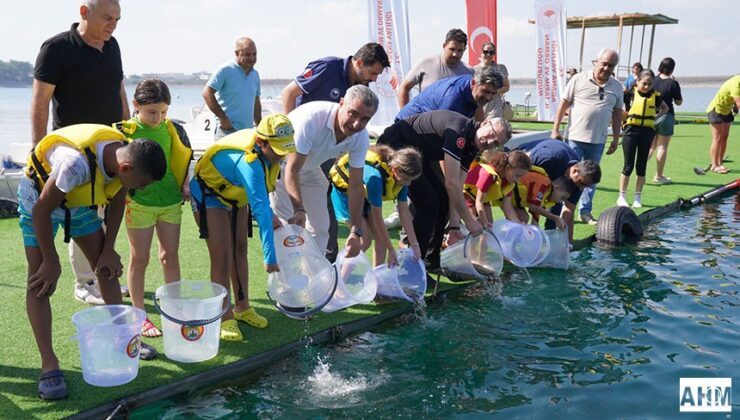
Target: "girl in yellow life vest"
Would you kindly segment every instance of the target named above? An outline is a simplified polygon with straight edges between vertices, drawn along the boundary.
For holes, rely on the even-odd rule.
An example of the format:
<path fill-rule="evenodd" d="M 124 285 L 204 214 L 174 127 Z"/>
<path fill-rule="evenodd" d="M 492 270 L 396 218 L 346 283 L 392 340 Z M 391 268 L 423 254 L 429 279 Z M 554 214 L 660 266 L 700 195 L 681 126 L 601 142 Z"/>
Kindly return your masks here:
<path fill-rule="evenodd" d="M 668 111 L 668 107 L 660 98 L 660 93 L 652 89 L 654 74 L 650 69 L 641 71 L 634 86 L 632 104 L 629 110 L 624 116 L 624 128 L 622 145 L 624 156 L 624 165 L 620 176 L 619 195 L 617 202 L 618 206 L 629 206 L 625 196 L 632 170 L 636 167 L 637 176 L 634 199 L 632 208 L 641 208 L 641 192 L 645 182 L 646 167 L 650 148 L 655 134 L 654 125 L 656 117 L 661 115 Z"/>
<path fill-rule="evenodd" d="M 248 290 L 249 279 L 247 239 L 251 225 L 249 214 L 250 209 L 259 227 L 265 272 L 279 271 L 273 240 L 273 227 L 281 224 L 271 211 L 268 193 L 274 190 L 278 178 L 280 162 L 288 153 L 295 151 L 293 126 L 285 115 L 273 114 L 262 119 L 256 129 L 244 129 L 226 136 L 208 148 L 196 164 L 190 186 L 193 210 L 202 238 L 206 239 L 211 263 L 211 280 L 230 290 L 236 295 L 233 310 L 228 311 L 222 319 L 220 336 L 222 340 L 235 341 L 244 340 L 236 321 L 242 321 L 255 328 L 265 328 L 269 325 L 267 319 L 259 315 L 250 304 Z"/>
<path fill-rule="evenodd" d="M 362 249 L 366 251 L 375 238 L 373 265 L 377 266 L 385 262 L 391 267 L 397 264 L 396 254 L 389 234 L 384 224 L 382 212 L 382 201 L 396 201 L 401 223 L 408 237 L 409 244 L 417 259 L 421 257 L 419 245 L 414 231 L 412 218 L 408 203 L 408 185 L 422 174 L 422 155 L 415 149 L 410 147 L 394 150 L 384 145 L 372 145 L 367 152 L 363 172 L 363 179 L 365 186 L 365 203 L 363 211 L 363 230 L 369 233 L 361 238 Z M 349 206 L 347 193 L 349 174 L 349 156 L 344 154 L 330 170 L 332 188 L 331 197 L 337 221 L 349 221 Z"/>
<path fill-rule="evenodd" d="M 469 170 L 463 187 L 467 206 L 472 216 L 477 218 L 484 227 L 491 227 L 493 222 L 492 211 L 492 206 L 501 207 L 506 218 L 513 221 L 526 222 L 520 220 L 512 204 L 511 194 L 516 185 L 517 181 L 531 169 L 531 162 L 528 156 L 522 151 L 503 152 L 486 150 L 481 155 L 478 161 L 474 162 Z"/>
<path fill-rule="evenodd" d="M 156 79 L 145 79 L 138 84 L 135 90 L 133 99 L 134 117 L 114 125 L 127 137 L 134 140 L 145 138 L 153 140 L 162 147 L 166 157 L 167 169 L 164 178 L 141 189 L 130 191 L 126 201 L 125 221 L 127 229 L 131 255 L 128 266 L 128 286 L 133 306 L 144 309 L 145 275 L 149 260 L 153 236 L 155 229 L 159 244 L 159 259 L 163 270 L 165 282 L 173 282 L 181 279 L 178 253 L 182 210 L 181 205 L 184 200 L 189 200 L 188 169 L 193 154 L 184 130 L 166 118 L 171 99 L 170 91 L 165 83 Z M 147 317 L 142 328 L 142 335 L 148 337 L 157 337 L 162 335 L 160 331 Z"/>

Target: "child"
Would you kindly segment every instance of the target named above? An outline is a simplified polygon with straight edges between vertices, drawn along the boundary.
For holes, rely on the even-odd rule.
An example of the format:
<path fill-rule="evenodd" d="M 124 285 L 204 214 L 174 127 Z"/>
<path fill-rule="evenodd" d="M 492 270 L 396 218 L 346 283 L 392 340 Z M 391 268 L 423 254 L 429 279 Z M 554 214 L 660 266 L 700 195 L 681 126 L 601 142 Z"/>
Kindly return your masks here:
<path fill-rule="evenodd" d="M 118 281 L 123 267 L 114 246 L 124 210 L 124 199 L 129 188 L 141 188 L 163 177 L 165 172 L 165 158 L 161 147 L 151 140 L 145 140 L 129 143 L 121 133 L 109 127 L 95 124 L 78 124 L 59 129 L 45 136 L 31 151 L 25 173 L 18 190 L 20 221 L 28 266 L 27 311 L 41 357 L 42 371 L 38 386 L 38 394 L 43 399 L 58 399 L 67 397 L 67 387 L 52 345 L 52 317 L 49 297 L 54 293 L 61 271 L 59 257 L 54 246 L 54 237 L 58 227 L 63 225 L 65 242 L 74 239 L 95 271 L 104 302 L 108 304 L 120 304 L 122 300 Z M 107 231 L 103 231 L 95 206 L 107 204 Z M 156 354 L 152 348 L 141 344 L 141 357 L 147 351 L 152 357 Z"/>
<path fill-rule="evenodd" d="M 656 118 L 668 111 L 668 107 L 660 98 L 660 93 L 652 89 L 654 75 L 652 71 L 648 69 L 640 72 L 635 83 L 634 88 L 632 104 L 629 110 L 625 115 L 623 139 L 622 144 L 624 156 L 624 165 L 620 176 L 619 195 L 616 205 L 625 207 L 629 206 L 625 196 L 633 168 L 636 167 L 637 177 L 634 200 L 632 206 L 634 208 L 641 208 L 641 193 L 645 180 L 645 174 L 649 151 L 655 134 L 654 123 Z"/>
<path fill-rule="evenodd" d="M 361 238 L 362 249 L 366 251 L 375 238 L 373 266 L 377 266 L 385 262 L 390 266 L 397 265 L 396 253 L 382 216 L 382 202 L 396 200 L 401 224 L 406 232 L 410 246 L 416 258 L 420 258 L 420 249 L 413 227 L 413 223 L 408 203 L 408 185 L 422 174 L 422 155 L 415 149 L 410 147 L 394 150 L 384 145 L 372 145 L 366 155 L 363 176 L 366 197 L 363 212 L 363 225 L 361 229 L 369 233 Z M 330 170 L 330 178 L 332 186 L 331 197 L 337 221 L 345 222 L 349 220 L 349 208 L 347 192 L 349 180 L 349 156 L 344 154 Z"/>
<path fill-rule="evenodd" d="M 265 270 L 269 273 L 279 271 L 273 241 L 273 228 L 281 224 L 272 214 L 268 193 L 273 191 L 278 178 L 280 161 L 289 153 L 295 151 L 292 125 L 287 117 L 281 114 L 273 114 L 263 119 L 256 129 L 245 129 L 224 137 L 207 149 L 195 165 L 194 176 L 190 183 L 190 188 L 194 214 L 200 229 L 201 238 L 206 239 L 211 262 L 211 280 L 229 289 L 229 277 L 236 297 L 234 310 L 226 312 L 221 323 L 221 339 L 231 341 L 242 341 L 243 337 L 236 320 L 242 321 L 255 328 L 265 328 L 269 325 L 267 319 L 257 314 L 248 301 L 247 237 L 251 226 L 251 219 L 247 204 L 258 221 L 262 243 Z"/>
<path fill-rule="evenodd" d="M 560 176 L 551 182 L 545 170 L 536 166 L 532 166 L 529 172 L 522 177 L 513 191 L 513 204 L 520 219 L 525 221 L 529 218 L 526 212 L 527 208 L 532 217 L 531 223 L 537 225 L 539 221 L 539 215 L 552 220 L 558 229 L 565 229 L 567 223 L 558 215 L 554 214 L 549 211 L 555 204 L 565 202 L 578 188 L 568 176 Z"/>
<path fill-rule="evenodd" d="M 482 152 L 478 161 L 473 162 L 468 172 L 463 189 L 465 194 L 467 206 L 472 216 L 477 218 L 483 227 L 491 227 L 493 222 L 491 207 L 496 206 L 501 207 L 507 220 L 521 222 L 511 202 L 511 193 L 519 179 L 531 169 L 531 162 L 528 156 L 522 151 L 513 151 L 509 153 L 498 151 L 486 151 Z"/>
<path fill-rule="evenodd" d="M 130 191 L 126 201 L 125 219 L 128 235 L 131 255 L 128 267 L 128 286 L 133 306 L 144 309 L 145 276 L 150 254 L 150 250 L 155 229 L 159 243 L 159 258 L 163 268 L 165 283 L 181 280 L 178 253 L 183 200 L 189 200 L 188 167 L 193 153 L 184 129 L 166 118 L 171 98 L 168 87 L 162 81 L 154 79 L 141 80 L 136 88 L 133 101 L 134 118 L 115 125 L 129 138 L 134 139 L 142 137 L 153 140 L 162 147 L 166 157 L 167 169 L 164 178 L 142 189 Z M 146 317 L 142 329 L 142 335 L 148 337 L 160 337 L 162 332 Z"/>

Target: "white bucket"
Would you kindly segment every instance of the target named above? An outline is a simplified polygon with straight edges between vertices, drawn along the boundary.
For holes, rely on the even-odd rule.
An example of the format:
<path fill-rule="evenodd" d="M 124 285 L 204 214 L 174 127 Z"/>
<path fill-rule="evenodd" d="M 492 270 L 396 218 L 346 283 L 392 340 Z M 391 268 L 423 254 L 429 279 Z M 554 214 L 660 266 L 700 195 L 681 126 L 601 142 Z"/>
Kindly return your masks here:
<path fill-rule="evenodd" d="M 416 260 L 411 249 L 405 248 L 397 251 L 398 266 L 390 268 L 385 264 L 380 265 L 375 268 L 373 272 L 378 284 L 377 294 L 381 296 L 404 299 L 410 302 L 418 301 L 423 299 L 427 287 L 425 266 L 421 260 Z"/>
<path fill-rule="evenodd" d="M 268 296 L 275 306 L 286 316 L 296 319 L 304 319 L 322 308 L 330 301 L 337 286 L 337 278 L 335 269 L 324 256 L 306 255 L 298 255 L 282 259 L 278 258 L 279 272 L 270 273 L 268 277 Z"/>
<path fill-rule="evenodd" d="M 531 267 L 537 265 L 546 258 L 549 251 L 549 239 L 538 226 L 513 222 L 503 219 L 494 221 L 493 230 L 501 245 L 504 257 L 515 265 L 521 267 Z"/>
<path fill-rule="evenodd" d="M 358 304 L 366 304 L 371 302 L 375 298 L 377 290 L 377 282 L 373 274 L 372 265 L 363 252 L 352 258 L 346 258 L 346 249 L 338 257 L 335 264 L 338 278 L 337 286 L 332 298 L 329 302 L 322 310 L 324 312 L 334 312 Z"/>
<path fill-rule="evenodd" d="M 224 304 L 224 299 L 227 295 L 227 290 L 217 283 L 205 281 L 189 281 L 185 280 L 162 285 L 156 291 L 154 300 L 155 306 L 162 316 L 164 351 L 168 358 L 180 362 L 190 363 L 208 360 L 216 356 L 219 350 L 221 317 L 229 308 L 229 303 Z"/>
<path fill-rule="evenodd" d="M 566 230 L 556 229 L 552 229 L 543 231 L 549 240 L 549 252 L 544 260 L 537 265 L 537 267 L 549 267 L 567 270 L 569 265 L 570 257 L 570 249 L 567 228 Z"/>
<path fill-rule="evenodd" d="M 279 263 L 293 257 L 301 255 L 306 256 L 311 256 L 324 257 L 324 252 L 320 249 L 311 235 L 308 231 L 300 226 L 291 224 L 286 224 L 274 231 L 274 240 L 276 257 Z"/>
<path fill-rule="evenodd" d="M 141 309 L 126 305 L 102 305 L 77 312 L 72 316 L 72 320 L 76 327 L 79 346 L 82 371 L 85 382 L 95 386 L 107 387 L 125 384 L 133 380 L 138 373 L 141 344 L 141 330 L 147 314 Z"/>
<path fill-rule="evenodd" d="M 491 276 L 499 276 L 503 267 L 503 256 L 501 247 L 496 237 L 490 232 L 484 230 L 482 234 L 477 237 L 469 235 L 462 241 L 456 243 L 442 251 L 440 258 L 440 266 L 448 275 L 465 277 L 477 279 L 484 279 Z"/>

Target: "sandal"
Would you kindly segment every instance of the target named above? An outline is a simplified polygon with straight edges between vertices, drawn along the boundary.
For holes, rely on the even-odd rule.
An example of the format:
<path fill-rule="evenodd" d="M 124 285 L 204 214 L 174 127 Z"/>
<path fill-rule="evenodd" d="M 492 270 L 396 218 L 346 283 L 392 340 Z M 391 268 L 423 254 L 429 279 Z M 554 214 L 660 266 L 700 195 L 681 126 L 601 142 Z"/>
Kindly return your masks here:
<path fill-rule="evenodd" d="M 56 400 L 66 398 L 68 395 L 68 389 L 62 371 L 58 369 L 56 369 L 41 374 L 38 383 L 38 395 L 43 400 Z"/>
<path fill-rule="evenodd" d="M 220 336 L 221 339 L 227 341 L 241 341 L 244 339 L 242 334 L 238 327 L 238 322 L 234 319 L 230 319 L 221 323 Z"/>
<path fill-rule="evenodd" d="M 151 322 L 149 318 L 146 318 L 143 323 L 141 335 L 145 337 L 154 338 L 162 336 L 162 332 Z"/>
<path fill-rule="evenodd" d="M 255 328 L 263 329 L 268 326 L 268 320 L 264 317 L 257 314 L 254 308 L 252 306 L 246 310 L 242 312 L 234 311 L 234 317 L 238 320 L 246 323 L 251 326 Z"/>
<path fill-rule="evenodd" d="M 726 174 L 730 172 L 730 170 L 723 166 L 719 166 L 712 169 L 715 173 L 722 174 Z"/>

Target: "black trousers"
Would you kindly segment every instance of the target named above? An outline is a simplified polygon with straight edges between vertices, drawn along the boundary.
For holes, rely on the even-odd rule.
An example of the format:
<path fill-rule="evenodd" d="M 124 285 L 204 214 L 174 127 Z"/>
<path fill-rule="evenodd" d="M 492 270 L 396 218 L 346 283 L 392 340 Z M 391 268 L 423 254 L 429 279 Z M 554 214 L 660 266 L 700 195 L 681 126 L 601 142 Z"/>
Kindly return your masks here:
<path fill-rule="evenodd" d="M 646 168 L 649 152 L 655 133 L 653 128 L 647 127 L 627 126 L 624 132 L 622 144 L 624 157 L 624 165 L 621 173 L 626 176 L 630 176 L 635 168 L 638 177 L 644 177 L 646 173 Z"/>
<path fill-rule="evenodd" d="M 409 195 L 416 209 L 413 224 L 419 245 L 421 254 L 431 265 L 439 265 L 440 253 L 443 240 L 445 227 L 448 219 L 449 200 L 437 162 L 430 164 L 424 162 L 421 176 L 409 185 Z"/>
<path fill-rule="evenodd" d="M 325 256 L 331 263 L 335 262 L 338 255 L 339 248 L 338 245 L 338 225 L 331 198 L 331 184 L 326 194 L 330 222 L 329 231 L 329 238 L 327 243 L 327 247 L 325 251 Z M 326 177 L 330 180 L 329 171 L 337 159 L 329 159 L 321 165 L 321 168 Z"/>

